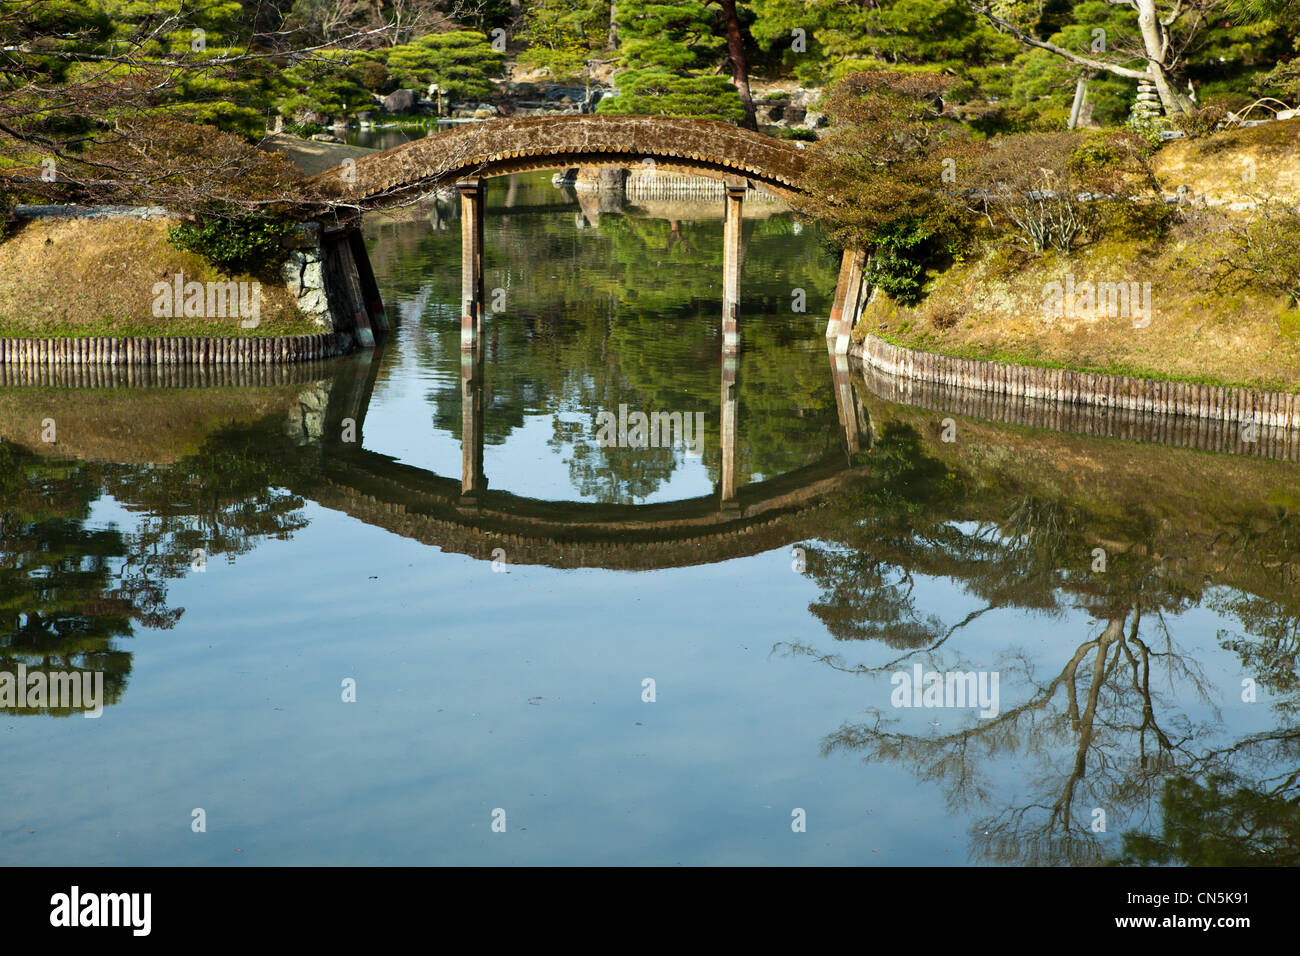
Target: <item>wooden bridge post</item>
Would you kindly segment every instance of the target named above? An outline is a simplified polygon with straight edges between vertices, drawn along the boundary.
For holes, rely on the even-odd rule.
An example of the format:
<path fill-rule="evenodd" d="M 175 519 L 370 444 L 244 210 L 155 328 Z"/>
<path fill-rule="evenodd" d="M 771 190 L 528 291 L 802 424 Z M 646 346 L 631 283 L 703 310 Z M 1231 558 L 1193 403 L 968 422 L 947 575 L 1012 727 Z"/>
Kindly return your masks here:
<path fill-rule="evenodd" d="M 375 347 L 376 342 L 365 295 L 362 288 L 357 265 L 348 236 L 349 227 L 345 226 L 335 232 L 325 231 L 323 242 L 327 286 L 332 287 L 332 292 L 327 292 L 339 303 L 334 319 L 336 328 L 352 331 L 359 346 L 367 349 Z"/>
<path fill-rule="evenodd" d="M 862 250 L 846 249 L 843 253 L 840 272 L 826 333 L 836 354 L 848 354 L 851 332 L 859 316 L 865 267 L 865 254 Z"/>
<path fill-rule="evenodd" d="M 381 333 L 387 333 L 391 331 L 379 288 L 369 259 L 361 229 L 356 229 L 348 235 L 349 246 L 354 263 L 360 287 L 369 315 L 370 323 L 374 331 Z"/>
<path fill-rule="evenodd" d="M 736 183 L 729 181 L 726 186 L 724 233 L 723 321 L 722 326 L 724 355 L 728 350 L 734 351 L 739 348 L 738 312 L 740 297 L 742 214 L 746 186 L 744 182 Z"/>
<path fill-rule="evenodd" d="M 739 346 L 739 311 L 742 244 L 743 204 L 746 188 L 746 182 L 729 180 L 726 185 L 724 228 L 722 346 L 721 441 L 721 507 L 725 511 L 739 510 L 736 495 L 736 460 Z"/>
<path fill-rule="evenodd" d="M 462 458 L 462 469 L 461 506 L 476 507 L 479 493 L 486 488 L 486 479 L 483 469 L 483 422 L 484 406 L 483 383 L 483 357 L 481 348 L 461 350 Z"/>
<path fill-rule="evenodd" d="M 461 200 L 462 258 L 462 310 L 461 349 L 477 349 L 481 341 L 485 306 L 483 270 L 484 228 L 484 202 L 487 182 L 482 179 L 466 179 L 456 183 Z"/>

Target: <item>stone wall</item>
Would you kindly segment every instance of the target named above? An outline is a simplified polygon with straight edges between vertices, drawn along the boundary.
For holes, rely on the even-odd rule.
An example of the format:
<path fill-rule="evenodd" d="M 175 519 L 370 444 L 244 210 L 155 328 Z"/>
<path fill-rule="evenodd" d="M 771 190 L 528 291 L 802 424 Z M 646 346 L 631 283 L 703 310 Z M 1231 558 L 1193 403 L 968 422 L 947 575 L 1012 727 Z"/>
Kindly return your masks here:
<path fill-rule="evenodd" d="M 323 327 L 334 329 L 339 327 L 336 318 L 332 316 L 326 288 L 324 270 L 324 250 L 322 240 L 322 226 L 318 223 L 306 223 L 285 243 L 292 247 L 282 267 L 282 277 L 288 290 L 297 297 L 299 310 L 318 321 Z"/>

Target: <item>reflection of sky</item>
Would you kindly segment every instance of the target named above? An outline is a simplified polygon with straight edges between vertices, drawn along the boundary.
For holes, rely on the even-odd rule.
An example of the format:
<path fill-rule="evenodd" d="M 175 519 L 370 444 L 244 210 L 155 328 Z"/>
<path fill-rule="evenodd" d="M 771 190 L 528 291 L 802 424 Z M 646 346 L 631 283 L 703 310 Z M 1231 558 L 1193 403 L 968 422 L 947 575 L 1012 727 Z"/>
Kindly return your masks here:
<path fill-rule="evenodd" d="M 782 551 L 717 566 L 640 574 L 516 567 L 495 575 L 486 563 L 434 550 L 310 506 L 308 530 L 173 585 L 171 599 L 187 613 L 172 633 L 143 632 L 130 642 L 134 673 L 123 701 L 98 721 L 8 721 L 2 726 L 13 773 L 0 788 L 11 811 L 0 857 L 7 861 L 110 863 L 605 863 L 916 862 L 918 851 L 940 863 L 964 851 L 959 828 L 896 767 L 865 775 L 853 760 L 818 757 L 819 739 L 863 705 L 862 683 L 795 659 L 768 655 L 773 639 L 814 635 L 805 607 L 815 592 Z M 340 680 L 357 678 L 358 703 L 340 703 Z M 490 812 L 505 807 L 510 832 L 490 834 Z M 207 810 L 208 834 L 189 832 L 192 808 Z M 792 808 L 808 811 L 809 833 L 790 832 Z M 644 677 L 657 680 L 658 701 L 640 701 Z M 70 767 L 95 786 L 67 787 Z M 737 598 L 721 625 L 719 594 Z"/>
<path fill-rule="evenodd" d="M 818 754 L 824 737 L 873 708 L 889 709 L 889 677 L 842 674 L 805 657 L 770 652 L 776 642 L 800 641 L 854 663 L 878 664 L 897 655 L 885 647 L 836 644 L 806 610 L 819 593 L 809 578 L 792 572 L 788 549 L 717 565 L 649 573 L 562 571 L 517 565 L 495 574 L 488 563 L 432 549 L 309 504 L 310 526 L 289 541 L 266 541 L 232 565 L 219 560 L 171 585 L 170 603 L 187 611 L 171 632 L 142 631 L 122 644 L 135 655 L 128 691 L 100 720 L 0 719 L 9 769 L 0 792 L 7 810 L 0 857 L 6 863 L 724 863 L 946 864 L 967 862 L 968 829 L 988 809 L 1037 795 L 1038 763 L 1004 756 L 979 765 L 992 783 L 989 807 L 952 811 L 937 783 L 920 783 L 905 765 Z M 1028 654 L 1040 679 L 1057 674 L 1076 646 L 1100 628 L 1080 611 L 1056 619 L 1000 609 L 973 621 L 934 662 L 986 668 L 1014 649 Z M 1215 646 L 1216 615 L 1198 610 L 1169 620 L 1180 649 L 1194 648 L 1233 735 L 1269 725 L 1268 705 L 1232 705 L 1241 676 L 1234 657 Z M 949 582 L 921 577 L 916 584 L 919 606 L 953 623 L 976 605 Z M 951 711 L 890 711 L 908 731 L 942 733 L 972 718 Z M 1162 717 L 1184 710 L 1199 721 L 1210 713 L 1187 690 L 1154 682 L 1170 702 Z M 1073 740 L 1050 744 L 1052 780 L 1067 771 Z M 506 808 L 509 832 L 490 833 L 491 810 Z M 357 704 L 339 701 L 344 677 L 357 679 Z M 808 833 L 790 832 L 790 812 L 807 810 Z M 1004 710 L 1025 690 L 1009 679 L 1001 689 Z M 207 811 L 208 833 L 189 831 L 194 807 Z M 640 700 L 645 677 L 657 682 L 657 702 Z M 1112 813 L 1107 839 L 1112 846 L 1125 821 Z"/>

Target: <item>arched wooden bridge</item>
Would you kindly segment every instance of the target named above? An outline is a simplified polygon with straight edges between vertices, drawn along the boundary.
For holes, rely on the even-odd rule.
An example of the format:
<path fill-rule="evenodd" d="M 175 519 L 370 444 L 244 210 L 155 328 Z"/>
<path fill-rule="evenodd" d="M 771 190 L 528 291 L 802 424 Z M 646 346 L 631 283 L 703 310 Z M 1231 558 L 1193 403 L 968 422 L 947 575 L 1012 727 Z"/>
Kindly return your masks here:
<path fill-rule="evenodd" d="M 309 188 L 330 199 L 352 202 L 371 209 L 441 183 L 448 185 L 464 179 L 483 179 L 525 171 L 571 167 L 612 165 L 636 167 L 652 159 L 656 169 L 709 177 L 729 182 L 746 181 L 789 199 L 800 192 L 806 157 L 800 146 L 717 121 L 684 117 L 593 114 L 556 117 L 528 117 L 467 124 L 372 155 L 318 174 L 308 181 Z"/>
<path fill-rule="evenodd" d="M 438 185 L 455 185 L 461 196 L 462 260 L 462 350 L 475 351 L 481 341 L 486 310 L 483 277 L 483 243 L 485 194 L 489 178 L 530 170 L 605 165 L 636 167 L 652 160 L 655 169 L 717 178 L 725 183 L 722 331 L 724 355 L 738 352 L 743 199 L 750 185 L 790 198 L 799 194 L 807 160 L 800 146 L 716 121 L 682 117 L 627 115 L 581 115 L 508 119 L 465 125 L 344 164 L 308 179 L 308 195 L 365 210 L 415 198 Z M 362 344 L 367 344 L 368 328 L 364 306 L 356 312 Z M 360 284 L 365 286 L 366 268 L 360 268 Z"/>

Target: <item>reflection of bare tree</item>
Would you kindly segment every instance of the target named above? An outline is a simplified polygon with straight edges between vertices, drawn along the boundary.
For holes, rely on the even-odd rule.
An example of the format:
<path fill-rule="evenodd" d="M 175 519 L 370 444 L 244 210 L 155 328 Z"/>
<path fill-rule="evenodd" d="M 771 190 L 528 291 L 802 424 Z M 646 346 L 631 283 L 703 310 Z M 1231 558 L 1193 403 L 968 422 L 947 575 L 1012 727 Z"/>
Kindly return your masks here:
<path fill-rule="evenodd" d="M 888 427 L 873 446 L 873 476 L 862 500 L 849 503 L 838 530 L 807 550 L 807 572 L 823 589 L 810 608 L 837 641 L 876 641 L 898 652 L 882 663 L 856 664 L 806 643 L 777 646 L 842 671 L 880 679 L 919 663 L 935 671 L 970 671 L 956 637 L 974 620 L 996 609 L 1020 608 L 1060 618 L 1072 604 L 1099 622 L 1097 633 L 1073 648 L 1046 680 L 1037 679 L 1030 658 L 1009 648 L 996 663 L 1005 702 L 995 716 L 924 733 L 902 725 L 906 711 L 869 710 L 866 720 L 846 723 L 825 739 L 822 750 L 903 764 L 918 778 L 940 784 L 950 807 L 975 813 L 971 850 L 982 861 L 1025 864 L 1098 862 L 1116 847 L 1092 827 L 1104 810 L 1106 831 L 1143 829 L 1168 817 L 1172 805 L 1214 821 L 1224 805 L 1246 810 L 1293 791 L 1299 778 L 1297 730 L 1288 726 L 1234 740 L 1223 733 L 1202 666 L 1170 634 L 1170 618 L 1195 605 L 1207 605 L 1244 623 L 1250 638 L 1220 638 L 1266 686 L 1285 692 L 1300 687 L 1296 669 L 1300 615 L 1287 603 L 1237 591 L 1205 591 L 1212 578 L 1159 544 L 1158 523 L 1140 513 L 1109 521 L 1057 500 L 1007 492 L 1006 485 L 981 483 L 928 456 L 915 430 Z M 1269 522 L 1247 517 L 1225 521 L 1215 544 L 1215 561 L 1247 550 L 1256 564 L 1294 553 L 1291 516 Z M 943 620 L 923 577 L 958 583 L 978 604 L 958 620 Z M 1091 570 L 1087 560 L 1097 540 L 1114 541 L 1104 573 Z M 1230 779 L 1254 782 L 1226 796 L 1210 785 L 1175 783 Z"/>
<path fill-rule="evenodd" d="M 825 739 L 823 753 L 854 752 L 866 762 L 887 760 L 908 765 L 918 779 L 943 783 L 950 808 L 965 809 L 987 804 L 994 798 L 989 770 L 1010 760 L 1024 764 L 1020 776 L 1030 786 L 1029 798 L 975 824 L 972 852 L 987 861 L 1003 863 L 1097 862 L 1104 850 L 1092 828 L 1094 808 L 1102 808 L 1110 819 L 1132 820 L 1135 814 L 1144 816 L 1165 777 L 1197 760 L 1188 744 L 1208 728 L 1197 728 L 1182 714 L 1163 715 L 1152 689 L 1153 665 L 1208 699 L 1198 668 L 1169 647 L 1156 649 L 1140 636 L 1140 613 L 1136 611 L 1107 620 L 1099 634 L 1077 646 L 1058 672 L 1044 683 L 1034 680 L 1030 663 L 1018 655 L 998 669 L 1005 683 L 1012 674 L 1022 677 L 1026 693 L 1019 703 L 951 732 L 920 735 L 892 729 L 895 723 L 876 710 L 870 722 L 844 725 Z M 935 669 L 961 670 L 961 662 L 948 660 Z M 888 673 L 898 662 L 859 671 Z"/>

